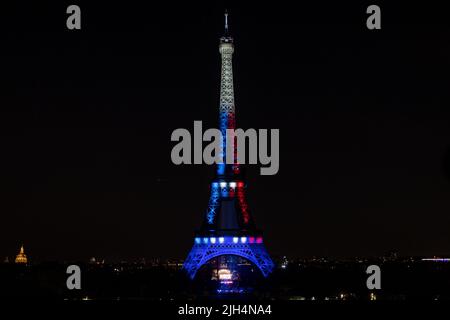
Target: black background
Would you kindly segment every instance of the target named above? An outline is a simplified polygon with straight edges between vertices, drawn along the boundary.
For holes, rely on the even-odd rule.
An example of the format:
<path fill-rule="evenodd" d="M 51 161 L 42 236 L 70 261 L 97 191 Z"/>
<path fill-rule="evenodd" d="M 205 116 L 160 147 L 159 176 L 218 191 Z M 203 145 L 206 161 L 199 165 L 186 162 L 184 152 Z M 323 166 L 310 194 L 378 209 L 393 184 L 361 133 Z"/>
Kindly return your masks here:
<path fill-rule="evenodd" d="M 247 128 L 279 128 L 281 140 L 280 171 L 276 176 L 259 176 L 259 167 L 248 168 L 248 197 L 251 210 L 272 254 L 306 257 L 311 255 L 341 257 L 381 255 L 392 249 L 403 255 L 430 255 L 450 253 L 449 149 L 450 137 L 448 96 L 450 63 L 449 21 L 442 7 L 431 3 L 415 4 L 411 2 L 379 3 L 382 13 L 382 30 L 366 29 L 366 8 L 371 2 L 259 3 L 164 4 L 131 2 L 40 2 L 1 5 L 0 34 L 0 151 L 0 256 L 13 256 L 22 242 L 32 260 L 88 259 L 92 255 L 114 260 L 148 257 L 184 258 L 192 245 L 193 231 L 199 226 L 208 201 L 208 185 L 214 170 L 206 165 L 174 166 L 170 159 L 172 131 L 177 128 L 192 128 L 194 120 L 203 120 L 205 127 L 217 127 L 220 68 L 218 40 L 222 34 L 224 7 L 229 9 L 231 31 L 235 39 L 234 70 L 238 127 Z M 66 30 L 67 5 L 79 4 L 82 12 L 82 30 Z"/>

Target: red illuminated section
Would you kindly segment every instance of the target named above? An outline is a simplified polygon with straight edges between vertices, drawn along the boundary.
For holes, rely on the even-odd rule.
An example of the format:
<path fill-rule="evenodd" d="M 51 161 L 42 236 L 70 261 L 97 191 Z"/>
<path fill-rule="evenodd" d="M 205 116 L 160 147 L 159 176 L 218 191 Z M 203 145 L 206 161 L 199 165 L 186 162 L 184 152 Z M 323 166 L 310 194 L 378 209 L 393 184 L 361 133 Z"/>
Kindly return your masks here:
<path fill-rule="evenodd" d="M 238 182 L 237 185 L 237 191 L 236 193 L 240 208 L 241 208 L 242 216 L 243 221 L 244 225 L 248 225 L 250 221 L 250 215 L 248 209 L 248 205 L 245 198 L 245 194 L 244 183 L 242 182 Z"/>

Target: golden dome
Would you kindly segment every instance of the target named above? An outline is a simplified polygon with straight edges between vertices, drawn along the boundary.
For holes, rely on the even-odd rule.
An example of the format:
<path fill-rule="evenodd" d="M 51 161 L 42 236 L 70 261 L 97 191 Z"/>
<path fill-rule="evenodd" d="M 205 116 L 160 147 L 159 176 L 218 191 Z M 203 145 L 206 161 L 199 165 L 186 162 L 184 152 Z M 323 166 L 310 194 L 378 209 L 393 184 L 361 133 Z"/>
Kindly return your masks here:
<path fill-rule="evenodd" d="M 27 264 L 27 257 L 25 253 L 24 254 L 24 249 L 23 244 L 20 249 L 20 251 L 18 255 L 17 255 L 15 259 L 15 263 L 20 264 Z"/>

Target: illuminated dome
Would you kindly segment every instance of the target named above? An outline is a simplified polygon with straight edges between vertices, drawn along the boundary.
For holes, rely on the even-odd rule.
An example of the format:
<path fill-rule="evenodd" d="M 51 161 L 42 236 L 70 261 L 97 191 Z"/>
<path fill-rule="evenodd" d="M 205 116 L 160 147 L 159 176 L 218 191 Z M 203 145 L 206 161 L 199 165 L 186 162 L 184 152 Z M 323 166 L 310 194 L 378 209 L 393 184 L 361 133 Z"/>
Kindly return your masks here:
<path fill-rule="evenodd" d="M 15 259 L 15 263 L 20 264 L 27 264 L 27 257 L 25 253 L 24 252 L 24 248 L 22 244 L 19 254 L 18 254 Z"/>

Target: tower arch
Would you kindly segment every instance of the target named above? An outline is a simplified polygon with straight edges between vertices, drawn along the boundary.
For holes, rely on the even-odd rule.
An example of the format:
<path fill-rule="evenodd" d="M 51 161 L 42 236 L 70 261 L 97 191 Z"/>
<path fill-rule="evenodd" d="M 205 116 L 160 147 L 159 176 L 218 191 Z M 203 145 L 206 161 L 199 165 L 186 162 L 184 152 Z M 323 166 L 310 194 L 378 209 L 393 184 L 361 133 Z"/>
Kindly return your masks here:
<path fill-rule="evenodd" d="M 219 112 L 219 127 L 222 134 L 222 149 L 221 156 L 224 162 L 217 164 L 216 176 L 211 185 L 209 202 L 202 226 L 195 239 L 194 244 L 183 266 L 189 277 L 193 279 L 200 267 L 213 258 L 226 255 L 236 255 L 248 260 L 258 268 L 265 278 L 272 272 L 274 265 L 263 243 L 263 239 L 260 232 L 256 228 L 249 211 L 245 195 L 246 184 L 237 159 L 237 150 L 236 143 L 234 143 L 234 163 L 227 163 L 225 152 L 227 144 L 227 129 L 236 130 L 235 104 L 234 93 L 232 59 L 234 48 L 233 38 L 229 34 L 228 14 L 225 12 L 225 33 L 220 39 L 219 50 L 221 57 L 221 70 Z"/>

